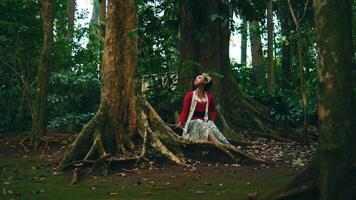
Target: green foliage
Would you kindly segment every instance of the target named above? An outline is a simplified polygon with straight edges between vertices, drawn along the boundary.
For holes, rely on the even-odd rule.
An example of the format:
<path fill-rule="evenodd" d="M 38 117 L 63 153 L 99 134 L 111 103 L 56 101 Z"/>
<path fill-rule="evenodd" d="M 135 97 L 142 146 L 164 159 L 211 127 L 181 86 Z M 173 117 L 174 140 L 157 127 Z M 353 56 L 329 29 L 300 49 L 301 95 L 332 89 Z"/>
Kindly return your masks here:
<path fill-rule="evenodd" d="M 296 127 L 303 123 L 303 107 L 300 96 L 299 82 L 297 70 L 293 71 L 292 76 L 289 80 L 289 84 L 284 88 L 278 87 L 274 96 L 270 96 L 263 85 L 257 86 L 256 85 L 253 80 L 253 72 L 252 68 L 247 67 L 244 65 L 233 63 L 232 65 L 235 78 L 243 91 L 247 94 L 268 107 L 271 115 L 276 120 L 293 127 Z M 312 73 L 308 74 L 305 85 L 308 102 L 308 124 L 317 125 L 317 110 L 316 87 L 317 82 L 316 78 L 315 69 Z M 276 68 L 276 85 L 281 87 L 284 83 L 283 76 L 281 70 L 281 66 L 277 65 Z"/>
<path fill-rule="evenodd" d="M 55 1 L 54 6 L 54 40 L 52 58 L 50 65 L 51 74 L 49 86 L 48 102 L 49 120 L 49 128 L 56 128 L 73 131 L 77 131 L 84 122 L 87 122 L 96 110 L 99 102 L 100 87 L 99 74 L 99 68 L 101 60 L 102 44 L 103 40 L 100 35 L 98 25 L 93 25 L 88 28 L 80 27 L 75 27 L 73 39 L 67 36 L 67 9 L 66 11 L 67 2 Z M 19 1 L 5 0 L 0 2 L 0 11 L 2 14 L 0 17 L 0 57 L 0 132 L 8 132 L 29 130 L 31 123 L 31 102 L 34 96 L 34 88 L 36 80 L 35 76 L 41 47 L 42 33 L 42 22 L 40 16 L 41 4 L 37 1 Z M 78 42 L 83 38 L 89 38 L 89 44 L 85 47 L 82 42 Z M 87 17 L 87 13 L 79 13 L 77 19 Z"/>
<path fill-rule="evenodd" d="M 139 27 L 138 31 L 139 37 L 139 50 L 138 71 L 137 76 L 140 81 L 138 84 L 144 87 L 146 97 L 164 119 L 170 121 L 172 120 L 173 115 L 172 111 L 177 109 L 183 95 L 180 92 L 176 91 L 177 78 L 176 74 L 178 69 L 179 62 L 178 61 L 179 53 L 177 48 L 178 38 L 178 27 L 179 23 L 178 18 L 178 1 L 170 0 L 162 0 L 153 2 L 148 1 L 139 1 L 138 11 L 139 13 Z M 189 61 L 182 64 L 183 69 L 188 69 L 193 65 L 199 64 L 193 61 Z"/>
<path fill-rule="evenodd" d="M 49 86 L 48 107 L 49 128 L 55 128 L 72 132 L 78 131 L 82 125 L 90 119 L 98 108 L 100 93 L 100 67 L 104 39 L 100 33 L 101 25 L 94 23 L 88 27 L 74 27 L 73 38 L 68 37 L 67 31 L 68 1 L 55 0 L 54 5 L 54 43 L 50 68 L 51 74 Z M 29 0 L 1 0 L 0 6 L 0 132 L 8 132 L 29 130 L 31 123 L 31 102 L 34 95 L 35 77 L 42 40 L 42 22 L 40 17 L 41 1 Z M 185 91 L 177 90 L 177 75 L 178 65 L 183 70 L 189 69 L 193 66 L 200 66 L 196 61 L 187 61 L 180 64 L 178 47 L 179 41 L 179 1 L 173 0 L 138 0 L 139 27 L 126 35 L 138 40 L 139 54 L 137 73 L 137 87 L 141 87 L 150 102 L 167 122 L 174 122 L 174 115 L 172 111 L 180 109 Z M 270 107 L 270 112 L 275 119 L 293 126 L 298 126 L 302 119 L 302 105 L 300 100 L 297 61 L 296 56 L 292 55 L 292 70 L 291 75 L 287 80 L 281 72 L 281 52 L 282 42 L 288 41 L 295 49 L 295 31 L 291 30 L 289 39 L 278 33 L 276 28 L 275 34 L 276 62 L 276 78 L 277 92 L 274 97 L 270 97 L 264 90 L 264 86 L 256 86 L 252 80 L 252 69 L 243 65 L 233 63 L 234 74 L 243 91 Z M 305 18 L 301 24 L 301 28 L 303 36 L 303 55 L 305 66 L 305 76 L 308 101 L 308 119 L 310 124 L 317 124 L 316 110 L 317 106 L 315 60 L 316 56 L 312 9 L 308 8 Z M 256 19 L 263 22 L 265 9 L 265 2 L 256 0 L 246 1 L 231 1 L 221 0 L 225 3 L 231 3 L 233 10 L 244 16 L 249 20 Z M 186 6 L 192 6 L 203 14 L 206 10 L 206 1 L 194 0 L 185 0 Z M 228 24 L 232 21 L 214 13 L 207 13 L 211 21 L 222 20 Z M 210 38 L 209 33 L 198 32 L 193 35 L 203 41 Z M 299 15 L 304 11 L 303 3 L 294 2 L 293 6 Z M 76 20 L 88 17 L 88 13 L 84 12 L 76 15 Z M 223 78 L 221 74 L 208 71 L 211 75 Z M 265 36 L 265 27 L 262 22 L 261 34 Z M 88 40 L 88 44 L 84 45 L 82 40 Z M 278 5 L 284 1 L 273 1 Z"/>
<path fill-rule="evenodd" d="M 22 130 L 29 127 L 30 110 L 28 106 L 28 100 L 30 97 L 30 92 L 28 86 L 32 86 L 35 71 L 37 64 L 37 58 L 39 54 L 40 45 L 41 27 L 41 22 L 39 18 L 40 5 L 36 1 L 22 0 L 15 1 L 11 0 L 2 0 L 0 3 L 0 87 L 0 132 L 11 130 L 16 131 Z"/>

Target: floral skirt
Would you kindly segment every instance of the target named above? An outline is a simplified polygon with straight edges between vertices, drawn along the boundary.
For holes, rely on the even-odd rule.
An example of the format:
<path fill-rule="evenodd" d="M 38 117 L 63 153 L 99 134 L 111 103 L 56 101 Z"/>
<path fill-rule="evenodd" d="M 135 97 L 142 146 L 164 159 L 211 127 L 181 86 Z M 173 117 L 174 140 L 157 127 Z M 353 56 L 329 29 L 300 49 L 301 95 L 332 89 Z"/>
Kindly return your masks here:
<path fill-rule="evenodd" d="M 210 134 L 216 138 L 220 143 L 230 145 L 230 143 L 220 131 L 214 123 L 212 120 L 204 121 L 200 119 L 195 119 L 197 120 L 192 120 L 189 122 L 187 132 L 182 135 L 183 138 L 197 141 L 202 140 L 208 140 L 208 138 L 209 134 Z"/>

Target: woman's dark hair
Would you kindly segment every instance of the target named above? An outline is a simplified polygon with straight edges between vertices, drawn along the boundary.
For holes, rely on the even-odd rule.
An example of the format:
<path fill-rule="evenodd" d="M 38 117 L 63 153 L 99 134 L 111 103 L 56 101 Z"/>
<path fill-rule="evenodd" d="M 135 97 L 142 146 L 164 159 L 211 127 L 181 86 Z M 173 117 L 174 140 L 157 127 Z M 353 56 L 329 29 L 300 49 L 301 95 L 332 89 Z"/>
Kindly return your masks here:
<path fill-rule="evenodd" d="M 211 79 L 209 82 L 207 77 L 205 77 L 205 80 L 208 81 L 204 86 L 204 91 L 209 91 L 212 86 L 213 82 Z"/>

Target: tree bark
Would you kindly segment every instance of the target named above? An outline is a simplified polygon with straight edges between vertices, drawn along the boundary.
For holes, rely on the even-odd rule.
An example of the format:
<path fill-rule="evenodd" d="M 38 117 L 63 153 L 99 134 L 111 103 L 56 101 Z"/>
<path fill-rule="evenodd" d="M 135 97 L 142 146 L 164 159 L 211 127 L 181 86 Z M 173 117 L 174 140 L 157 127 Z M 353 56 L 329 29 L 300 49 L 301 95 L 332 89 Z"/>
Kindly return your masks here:
<path fill-rule="evenodd" d="M 180 58 L 182 62 L 181 63 L 178 70 L 179 75 L 178 78 L 178 87 L 184 91 L 191 90 L 193 87 L 192 77 L 193 77 L 199 73 L 199 63 L 195 62 L 200 59 L 198 57 L 199 53 L 198 44 L 194 38 L 195 30 L 199 30 L 198 26 L 201 25 L 192 19 L 197 18 L 196 13 L 191 10 L 197 9 L 192 2 L 190 6 L 186 5 L 186 0 L 180 0 L 179 6 L 180 20 L 180 25 L 181 39 L 179 45 L 179 49 L 181 53 Z"/>
<path fill-rule="evenodd" d="M 269 95 L 273 96 L 275 93 L 275 83 L 274 64 L 274 60 L 273 51 L 274 53 L 273 47 L 274 39 L 273 32 L 274 28 L 273 17 L 273 1 L 271 0 L 269 0 L 267 6 L 267 18 L 268 38 L 268 70 L 267 89 Z"/>
<path fill-rule="evenodd" d="M 315 20 L 317 36 L 318 52 L 318 59 L 319 99 L 318 113 L 320 121 L 320 131 L 319 150 L 320 160 L 319 189 L 321 199 L 348 199 L 355 198 L 356 194 L 355 189 L 355 171 L 356 155 L 350 156 L 349 152 L 355 152 L 355 147 L 356 137 L 354 132 L 356 123 L 355 116 L 352 111 L 355 107 L 355 98 L 353 93 L 351 72 L 353 67 L 352 59 L 353 55 L 352 34 L 352 0 L 344 0 L 336 2 L 331 0 L 320 1 L 316 0 L 314 4 Z"/>
<path fill-rule="evenodd" d="M 35 98 L 33 103 L 32 124 L 32 128 L 31 143 L 36 149 L 40 142 L 41 137 L 46 133 L 47 127 L 47 104 L 48 84 L 50 73 L 51 54 L 52 50 L 53 36 L 53 0 L 42 0 L 42 10 L 43 32 L 43 42 L 39 61 L 39 65 L 37 71 L 37 81 Z"/>
<path fill-rule="evenodd" d="M 279 138 L 290 137 L 293 131 L 286 127 L 272 121 L 267 109 L 263 106 L 244 94 L 235 82 L 230 65 L 229 54 L 229 50 L 230 30 L 227 22 L 230 16 L 229 6 L 221 1 L 217 0 L 199 1 L 201 4 L 195 5 L 182 0 L 180 2 L 180 15 L 181 25 L 180 29 L 181 41 L 181 55 L 182 63 L 192 60 L 201 67 L 188 68 L 189 70 L 180 69 L 178 84 L 186 91 L 192 89 L 192 81 L 198 73 L 204 72 L 208 71 L 223 75 L 223 77 L 212 74 L 214 79 L 214 84 L 212 91 L 222 109 L 218 119 L 218 123 L 224 134 L 231 140 L 239 140 L 237 132 L 247 131 L 246 130 L 266 136 Z M 213 19 L 214 14 L 223 18 Z"/>
<path fill-rule="evenodd" d="M 72 38 L 73 36 L 74 27 L 75 17 L 75 10 L 76 5 L 75 0 L 69 0 L 68 15 L 68 29 L 67 31 L 68 37 Z"/>
<path fill-rule="evenodd" d="M 247 22 L 246 17 L 240 17 L 242 18 L 242 22 L 241 37 L 241 48 L 240 46 L 241 52 L 241 64 L 246 64 L 247 54 L 247 37 L 248 33 L 247 35 L 248 21 Z"/>
<path fill-rule="evenodd" d="M 257 86 L 263 86 L 265 81 L 265 70 L 263 64 L 262 44 L 260 30 L 259 22 L 255 20 L 251 21 L 250 20 L 249 26 L 251 49 L 252 63 L 254 74 L 254 80 Z"/>
<path fill-rule="evenodd" d="M 105 37 L 105 31 L 106 15 L 106 11 L 107 7 L 106 4 L 106 0 L 101 0 L 100 3 L 100 17 L 101 33 L 102 37 Z"/>
<path fill-rule="evenodd" d="M 290 78 L 291 70 L 291 53 L 290 28 L 291 30 L 290 23 L 290 16 L 288 11 L 288 7 L 284 2 L 280 2 L 278 6 L 278 15 L 281 25 L 281 33 L 284 38 L 285 36 L 285 38 L 282 42 L 282 56 L 281 60 L 283 75 L 282 87 L 285 88 L 287 87 Z"/>
<path fill-rule="evenodd" d="M 134 31 L 137 22 L 136 11 L 136 2 L 133 0 L 127 2 L 122 0 L 113 1 L 109 13 L 109 20 L 106 28 L 107 36 L 105 40 L 102 66 L 101 71 L 101 93 L 99 110 L 90 122 L 85 126 L 71 149 L 65 156 L 62 163 L 68 163 L 76 160 L 89 159 L 92 157 L 100 152 L 99 157 L 120 152 L 125 152 L 131 147 L 129 136 L 135 131 L 136 118 L 134 86 L 134 77 L 137 58 L 137 38 Z"/>
<path fill-rule="evenodd" d="M 351 72 L 353 67 L 352 60 L 353 55 L 351 19 L 352 15 L 352 4 L 351 0 L 336 1 L 330 0 L 315 0 L 314 5 L 318 59 L 318 101 L 319 103 L 318 112 L 320 123 L 319 130 L 320 132 L 319 145 L 316 156 L 308 168 L 288 184 L 280 189 L 261 199 L 293 199 L 297 196 L 301 199 L 315 199 L 328 200 L 341 199 L 350 200 L 355 198 L 356 194 L 356 185 L 355 181 L 356 175 L 356 155 L 349 152 L 355 152 L 356 135 L 354 133 L 356 123 L 356 119 L 352 111 L 355 106 L 355 98 L 353 93 Z"/>

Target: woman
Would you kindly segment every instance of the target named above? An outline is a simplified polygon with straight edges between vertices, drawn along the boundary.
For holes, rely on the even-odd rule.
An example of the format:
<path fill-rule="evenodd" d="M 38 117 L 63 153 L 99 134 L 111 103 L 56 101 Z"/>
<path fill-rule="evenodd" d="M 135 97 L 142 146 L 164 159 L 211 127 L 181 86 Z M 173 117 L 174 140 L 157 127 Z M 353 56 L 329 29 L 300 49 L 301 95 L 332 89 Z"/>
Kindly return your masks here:
<path fill-rule="evenodd" d="M 177 127 L 181 128 L 185 124 L 183 128 L 183 133 L 182 137 L 186 139 L 197 140 L 207 140 L 212 142 L 216 144 L 226 144 L 231 145 L 228 141 L 219 130 L 213 122 L 217 118 L 217 113 L 213 96 L 206 92 L 212 87 L 212 78 L 208 74 L 204 73 L 197 76 L 195 80 L 194 79 L 195 90 L 186 93 L 184 100 L 182 113 L 181 113 Z"/>

